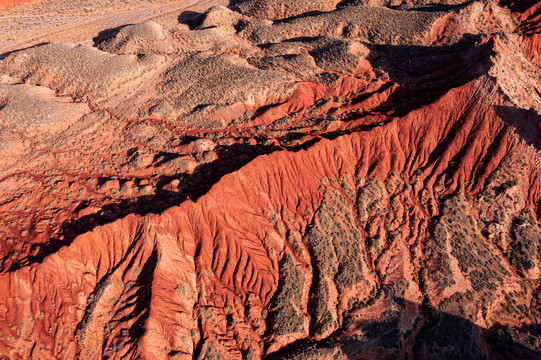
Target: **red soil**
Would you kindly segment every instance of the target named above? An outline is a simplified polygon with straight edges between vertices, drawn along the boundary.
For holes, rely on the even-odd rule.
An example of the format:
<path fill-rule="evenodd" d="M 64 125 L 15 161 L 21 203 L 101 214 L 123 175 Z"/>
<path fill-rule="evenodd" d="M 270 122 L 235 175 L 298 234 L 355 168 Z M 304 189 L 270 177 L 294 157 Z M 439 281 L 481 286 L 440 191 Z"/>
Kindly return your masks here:
<path fill-rule="evenodd" d="M 0 61 L 0 211 L 1 215 L 0 354 L 7 358 L 287 359 L 504 358 L 536 358 L 540 350 L 541 200 L 541 76 L 529 34 L 515 32 L 515 23 L 508 11 L 494 4 L 476 3 L 418 11 L 350 6 L 275 22 L 263 21 L 219 7 L 186 24 L 169 27 L 153 22 L 124 28 L 94 49 L 54 43 L 17 52 Z M 379 22 L 391 18 L 393 28 Z"/>
<path fill-rule="evenodd" d="M 2 10 L 19 5 L 19 4 L 28 3 L 33 1 L 35 0 L 0 0 L 0 10 Z"/>
<path fill-rule="evenodd" d="M 520 23 L 519 29 L 524 37 L 526 42 L 524 46 L 525 50 L 530 57 L 536 64 L 541 65 L 541 2 L 534 0 L 528 0 L 524 1 L 510 1 L 508 6 Z"/>

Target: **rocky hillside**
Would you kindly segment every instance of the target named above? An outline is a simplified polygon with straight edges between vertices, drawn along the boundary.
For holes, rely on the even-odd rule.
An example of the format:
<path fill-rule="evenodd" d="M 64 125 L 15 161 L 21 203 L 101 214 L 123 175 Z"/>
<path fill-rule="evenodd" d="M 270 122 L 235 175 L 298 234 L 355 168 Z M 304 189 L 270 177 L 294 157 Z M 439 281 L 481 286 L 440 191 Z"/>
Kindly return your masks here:
<path fill-rule="evenodd" d="M 539 1 L 336 0 L 244 0 L 228 7 L 216 6 L 203 13 L 183 12 L 175 23 L 151 21 L 125 26 L 95 38 L 94 47 L 54 41 L 12 53 L 0 61 L 0 359 L 540 359 L 541 347 L 541 9 Z"/>

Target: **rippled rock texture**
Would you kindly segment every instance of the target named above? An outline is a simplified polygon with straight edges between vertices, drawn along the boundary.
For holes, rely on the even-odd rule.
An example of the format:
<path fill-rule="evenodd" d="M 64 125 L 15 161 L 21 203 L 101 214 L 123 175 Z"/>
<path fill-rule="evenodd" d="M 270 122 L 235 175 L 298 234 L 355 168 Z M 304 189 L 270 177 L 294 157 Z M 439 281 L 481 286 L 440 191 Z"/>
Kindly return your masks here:
<path fill-rule="evenodd" d="M 541 116 L 538 1 L 272 1 L 246 0 L 229 7 L 215 6 L 203 14 L 194 13 L 173 25 L 153 21 L 122 27 L 92 46 L 50 43 L 15 52 L 0 61 L 0 355 L 12 359 L 95 358 L 202 359 L 538 359 L 541 354 Z"/>

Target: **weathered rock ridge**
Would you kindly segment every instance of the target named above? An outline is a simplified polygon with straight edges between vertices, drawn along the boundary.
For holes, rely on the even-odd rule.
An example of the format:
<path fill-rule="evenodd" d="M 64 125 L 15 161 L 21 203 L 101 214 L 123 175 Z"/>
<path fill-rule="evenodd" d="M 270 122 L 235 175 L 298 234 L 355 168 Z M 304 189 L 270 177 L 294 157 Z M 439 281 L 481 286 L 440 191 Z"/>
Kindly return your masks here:
<path fill-rule="evenodd" d="M 126 26 L 91 47 L 58 42 L 13 52 L 0 63 L 0 356 L 11 359 L 99 358 L 190 359 L 538 359 L 541 353 L 541 95 L 539 3 L 535 1 L 271 1 L 246 0 L 230 7 L 218 6 L 173 25 L 153 21 Z"/>

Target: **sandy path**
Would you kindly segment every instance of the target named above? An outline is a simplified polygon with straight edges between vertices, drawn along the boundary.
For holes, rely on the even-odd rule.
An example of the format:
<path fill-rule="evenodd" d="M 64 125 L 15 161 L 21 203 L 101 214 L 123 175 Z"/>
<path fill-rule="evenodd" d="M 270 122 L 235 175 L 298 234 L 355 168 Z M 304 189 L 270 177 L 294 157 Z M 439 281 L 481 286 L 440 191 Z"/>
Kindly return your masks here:
<path fill-rule="evenodd" d="M 46 42 L 64 40 L 79 43 L 92 45 L 92 38 L 104 30 L 124 25 L 159 18 L 165 21 L 174 21 L 185 10 L 202 11 L 214 5 L 221 4 L 227 4 L 228 0 L 189 0 L 167 1 L 129 0 L 97 1 L 83 0 L 66 3 L 55 0 L 39 0 L 32 3 L 22 5 L 0 12 L 0 55 L 16 50 Z"/>

